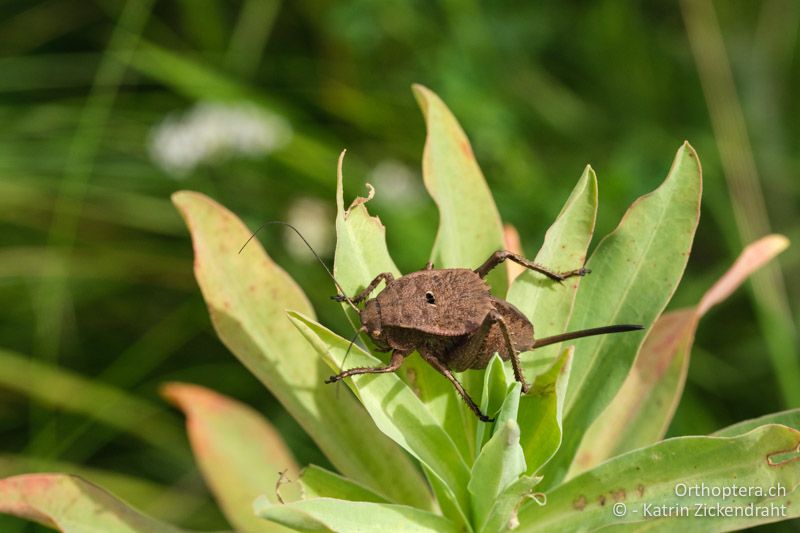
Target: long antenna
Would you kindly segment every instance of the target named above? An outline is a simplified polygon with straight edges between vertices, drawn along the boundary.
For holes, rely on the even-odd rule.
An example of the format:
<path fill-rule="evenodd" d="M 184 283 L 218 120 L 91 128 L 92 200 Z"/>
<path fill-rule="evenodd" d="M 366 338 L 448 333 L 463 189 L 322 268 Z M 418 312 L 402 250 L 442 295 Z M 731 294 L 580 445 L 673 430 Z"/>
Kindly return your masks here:
<path fill-rule="evenodd" d="M 338 291 L 348 303 L 354 309 L 356 313 L 360 312 L 356 305 L 352 302 L 325 263 L 298 229 L 289 223 L 281 221 L 270 221 L 263 224 L 254 232 L 250 236 L 240 249 L 238 253 L 240 254 L 249 243 L 265 226 L 278 224 L 286 226 L 295 232 L 301 239 L 323 267 L 333 281 Z"/>
<path fill-rule="evenodd" d="M 570 332 L 540 339 L 535 340 L 531 349 L 536 349 L 545 346 L 569 340 L 591 336 L 639 330 L 645 329 L 640 325 L 612 325 Z"/>

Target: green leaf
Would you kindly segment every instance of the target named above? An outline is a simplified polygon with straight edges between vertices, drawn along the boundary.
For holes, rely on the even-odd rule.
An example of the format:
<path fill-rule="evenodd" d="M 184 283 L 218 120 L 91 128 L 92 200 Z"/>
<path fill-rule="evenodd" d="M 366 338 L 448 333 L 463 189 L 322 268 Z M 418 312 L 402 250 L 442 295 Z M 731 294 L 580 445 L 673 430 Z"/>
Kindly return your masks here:
<path fill-rule="evenodd" d="M 760 417 L 740 422 L 722 429 L 712 434 L 712 436 L 727 437 L 731 437 L 741 435 L 764 425 L 771 424 L 781 424 L 795 429 L 800 430 L 800 408 L 775 413 L 773 413 Z"/>
<path fill-rule="evenodd" d="M 289 275 L 274 263 L 257 241 L 252 242 L 239 254 L 239 249 L 252 233 L 228 210 L 201 194 L 180 191 L 172 197 L 191 230 L 195 253 L 195 273 L 216 330 L 221 339 L 237 357 L 272 393 L 315 441 L 322 451 L 341 472 L 396 501 L 424 507 L 427 503 L 424 483 L 402 451 L 381 433 L 354 399 L 347 395 L 337 396 L 334 388 L 326 386 L 322 383 L 329 373 L 324 363 L 308 350 L 307 341 L 290 325 L 285 309 L 294 309 L 313 317 L 313 311 L 304 294 Z"/>
<path fill-rule="evenodd" d="M 533 487 L 540 482 L 542 478 L 538 476 L 522 476 L 504 490 L 496 497 L 484 523 L 480 533 L 491 533 L 508 529 L 516 529 L 518 522 L 517 514 L 518 510 L 525 498 L 531 495 Z"/>
<path fill-rule="evenodd" d="M 422 166 L 424 183 L 439 210 L 439 226 L 431 258 L 438 268 L 477 268 L 494 252 L 504 247 L 502 223 L 493 198 L 475 158 L 469 141 L 456 119 L 438 96 L 424 86 L 414 85 L 413 90 L 425 118 L 427 129 Z M 507 288 L 507 275 L 505 266 L 499 266 L 487 277 L 494 294 L 504 298 Z"/>
<path fill-rule="evenodd" d="M 724 300 L 751 275 L 788 246 L 788 239 L 779 235 L 771 235 L 763 238 L 747 247 L 728 271 L 705 294 L 697 306 L 664 314 L 657 321 L 647 336 L 628 377 L 612 402 L 590 427 L 583 440 L 569 474 L 571 476 L 624 452 L 649 445 L 662 439 L 666 433 L 684 389 L 695 332 L 699 321 L 708 309 Z"/>
<path fill-rule="evenodd" d="M 133 509 L 106 491 L 75 476 L 60 474 L 30 474 L 11 477 L 0 480 L 0 513 L 5 513 L 32 520 L 68 533 L 93 533 L 99 531 L 110 531 L 122 533 L 141 533 L 157 531 L 166 533 L 184 531 L 149 517 Z"/>
<path fill-rule="evenodd" d="M 597 180 L 594 172 L 588 165 L 555 221 L 546 232 L 544 242 L 534 261 L 539 264 L 560 272 L 573 270 L 584 265 L 589 244 L 593 234 L 597 209 Z M 570 278 L 563 283 L 557 283 L 536 272 L 527 270 L 515 279 L 509 291 L 507 299 L 528 317 L 534 327 L 535 337 L 542 338 L 562 333 L 566 330 L 581 279 L 577 277 Z M 527 352 L 520 355 L 523 371 L 528 379 L 534 379 L 537 359 L 556 359 L 562 351 L 557 344 L 541 348 L 534 352 Z"/>
<path fill-rule="evenodd" d="M 387 249 L 385 237 L 385 228 L 378 217 L 374 217 L 369 214 L 366 204 L 375 192 L 372 188 L 368 197 L 357 197 L 348 209 L 344 209 L 343 165 L 344 151 L 339 158 L 337 177 L 337 213 L 336 226 L 337 240 L 334 267 L 335 276 L 348 296 L 353 296 L 367 286 L 379 273 L 388 272 L 398 278 L 400 274 Z M 457 445 L 464 460 L 471 460 L 474 444 L 469 438 L 471 434 L 464 430 L 475 417 L 453 392 L 452 385 L 427 363 L 419 357 L 407 358 L 398 374 L 412 387 L 440 425 L 444 427 Z M 384 288 L 380 285 L 372 295 L 376 294 Z M 350 306 L 345 304 L 345 312 L 351 312 Z M 356 319 L 355 314 L 351 313 L 351 318 Z"/>
<path fill-rule="evenodd" d="M 408 386 L 394 373 L 357 375 L 346 381 L 367 410 L 378 427 L 388 436 L 428 467 L 446 486 L 464 516 L 469 516 L 469 499 L 466 488 L 469 478 L 469 471 L 454 443 Z M 350 343 L 300 313 L 290 312 L 291 320 L 314 348 L 334 370 L 339 367 Z M 381 366 L 381 362 L 357 346 L 352 346 L 348 359 L 356 367 L 370 367 Z M 363 444 L 353 449 L 364 449 Z"/>
<path fill-rule="evenodd" d="M 162 394 L 186 414 L 188 435 L 203 476 L 216 498 L 230 523 L 238 529 L 245 531 L 284 531 L 264 522 L 252 514 L 252 501 L 264 493 L 265 487 L 274 487 L 279 478 L 279 472 L 286 472 L 290 479 L 297 479 L 299 470 L 290 451 L 277 431 L 262 417 L 249 407 L 201 386 L 177 383 L 171 383 L 163 387 Z M 271 497 L 274 502 L 278 499 L 272 491 Z"/>
<path fill-rule="evenodd" d="M 333 498 L 343 500 L 382 503 L 390 503 L 385 498 L 356 482 L 316 465 L 310 465 L 302 471 L 299 481 L 303 488 L 304 499 L 323 498 Z"/>
<path fill-rule="evenodd" d="M 474 155 L 469 141 L 457 120 L 439 97 L 425 86 L 413 85 L 413 91 L 425 119 L 427 134 L 423 151 L 422 172 L 425 186 L 438 208 L 439 224 L 430 260 L 439 268 L 478 268 L 496 251 L 504 248 L 504 237 L 502 223 L 494 200 Z M 445 424 L 452 425 L 451 418 L 462 424 L 462 428 L 447 427 L 452 436 L 462 433 L 471 439 L 476 432 L 477 418 L 459 401 L 457 407 L 449 406 Z M 508 285 L 506 265 L 500 265 L 486 277 L 494 295 L 505 297 Z M 479 395 L 483 381 L 481 371 L 467 371 L 458 376 L 469 395 Z M 468 462 L 477 451 L 476 447 L 466 451 L 465 457 Z M 444 398 L 453 397 L 442 389 L 438 391 Z M 464 449 L 459 437 L 454 437 L 460 449 Z M 419 373 L 419 365 L 415 370 Z"/>
<path fill-rule="evenodd" d="M 574 346 L 569 346 L 561 352 L 560 356 L 548 371 L 537 377 L 529 393 L 520 398 L 518 421 L 522 429 L 521 438 L 521 445 L 524 452 L 528 474 L 535 474 L 549 461 L 559 448 L 562 437 L 562 413 L 567 384 L 569 379 Z"/>
<path fill-rule="evenodd" d="M 409 533 L 419 532 L 446 533 L 460 531 L 446 518 L 422 510 L 406 506 L 365 502 L 356 502 L 327 498 L 299 501 L 284 505 L 276 505 L 263 498 L 259 498 L 254 505 L 255 512 L 260 516 L 298 530 L 309 531 L 329 531 L 347 533 L 356 531 L 366 533 L 387 531 Z"/>
<path fill-rule="evenodd" d="M 519 512 L 520 533 L 560 530 L 567 531 L 585 531 L 616 524 L 647 519 L 646 510 L 662 506 L 675 509 L 685 506 L 691 514 L 696 503 L 740 508 L 754 502 L 755 506 L 786 505 L 787 517 L 800 516 L 800 502 L 795 495 L 800 483 L 797 453 L 800 449 L 800 432 L 780 425 L 769 425 L 734 438 L 706 437 L 679 437 L 622 455 L 574 478 L 547 494 L 547 505 L 543 507 L 528 505 Z M 759 519 L 714 517 L 702 518 L 691 516 L 686 518 L 674 517 L 664 520 L 664 526 L 671 531 L 725 531 L 773 521 L 781 518 Z M 751 494 L 740 494 L 733 498 L 694 496 L 684 491 L 697 486 L 695 494 L 702 490 L 703 483 L 709 493 L 713 487 L 744 487 L 751 490 Z M 786 495 L 778 497 L 756 494 L 757 490 L 767 490 L 779 486 L 785 487 Z M 613 516 L 614 503 L 624 503 L 627 511 L 624 517 Z"/>
<path fill-rule="evenodd" d="M 496 353 L 490 361 L 485 371 L 484 376 L 483 392 L 480 405 L 481 411 L 491 417 L 495 416 L 500 410 L 508 393 L 509 385 L 502 359 Z M 489 431 L 490 427 L 488 424 L 477 424 L 476 429 L 476 449 L 479 453 L 489 439 L 491 435 Z M 512 417 L 515 421 L 516 416 Z"/>
<path fill-rule="evenodd" d="M 581 282 L 569 328 L 573 330 L 620 323 L 651 325 L 667 304 L 683 274 L 699 218 L 701 190 L 701 175 L 699 162 L 693 149 L 686 142 L 678 151 L 669 174 L 661 186 L 653 192 L 638 199 L 629 209 L 616 229 L 603 239 L 587 264 L 593 273 Z M 626 378 L 644 336 L 639 332 L 591 337 L 577 341 L 564 410 L 564 439 L 558 453 L 548 466 L 543 483 L 550 487 L 563 478 L 574 458 L 582 437 L 591 423 L 612 399 Z"/>
<path fill-rule="evenodd" d="M 497 497 L 509 486 L 518 480 L 526 469 L 524 455 L 519 443 L 520 429 L 515 420 L 507 420 L 497 429 L 478 457 L 473 466 L 468 487 L 471 496 L 473 517 L 472 521 L 478 531 L 482 530 L 489 513 L 493 506 Z"/>

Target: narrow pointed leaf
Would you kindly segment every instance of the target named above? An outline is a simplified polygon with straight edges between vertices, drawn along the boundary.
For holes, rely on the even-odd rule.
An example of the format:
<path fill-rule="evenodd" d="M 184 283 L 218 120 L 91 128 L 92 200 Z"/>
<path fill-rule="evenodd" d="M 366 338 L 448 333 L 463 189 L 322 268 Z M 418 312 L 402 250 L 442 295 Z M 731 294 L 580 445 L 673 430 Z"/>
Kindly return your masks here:
<path fill-rule="evenodd" d="M 145 533 L 155 531 L 167 533 L 176 533 L 183 530 L 156 520 L 137 511 L 101 488 L 75 476 L 60 474 L 29 474 L 0 479 L 0 513 L 5 513 L 32 520 L 67 533 L 93 533 L 99 531 L 110 531 L 122 533 Z"/>
<path fill-rule="evenodd" d="M 568 329 L 575 330 L 611 324 L 642 324 L 649 328 L 669 301 L 684 271 L 699 218 L 701 183 L 700 165 L 694 150 L 686 142 L 678 151 L 667 177 L 661 186 L 653 192 L 638 199 L 629 209 L 616 229 L 602 240 L 587 264 L 593 274 L 582 281 Z M 592 422 L 612 399 L 627 376 L 644 336 L 640 331 L 618 334 L 597 336 L 576 341 L 576 348 L 564 409 L 564 440 L 556 456 L 548 466 L 543 482 L 548 488 L 563 478 L 574 458 L 582 437 Z"/>
<path fill-rule="evenodd" d="M 786 517 L 800 516 L 800 503 L 796 496 L 800 481 L 799 457 L 800 431 L 778 425 L 768 425 L 734 438 L 706 437 L 677 437 L 616 457 L 570 480 L 547 494 L 547 505 L 542 508 L 528 503 L 519 514 L 520 533 L 560 530 L 567 531 L 587 531 L 622 523 L 646 520 L 648 510 L 662 506 L 666 509 L 686 507 L 688 513 L 694 513 L 696 504 L 729 507 L 745 507 L 752 503 L 755 507 L 786 506 Z M 697 517 L 692 515 L 684 518 L 674 516 L 664 521 L 669 531 L 726 531 L 778 520 L 783 518 Z M 702 482 L 709 492 L 712 487 L 729 488 L 733 486 L 752 488 L 751 492 L 726 499 L 719 496 L 695 496 L 686 492 L 690 486 L 700 493 Z M 784 495 L 771 498 L 765 491 L 780 485 L 786 490 Z M 626 504 L 626 516 L 614 516 L 613 506 L 618 503 Z"/>
<path fill-rule="evenodd" d="M 201 194 L 180 191 L 172 197 L 191 230 L 195 253 L 195 274 L 209 309 L 213 324 L 222 341 L 259 380 L 266 385 L 317 444 L 323 452 L 340 471 L 374 489 L 383 491 L 394 501 L 424 506 L 424 485 L 403 453 L 372 424 L 368 416 L 352 397 L 345 395 L 337 398 L 334 388 L 324 386 L 323 381 L 330 374 L 325 365 L 308 347 L 305 340 L 287 320 L 285 309 L 295 309 L 313 317 L 313 311 L 304 294 L 289 275 L 273 262 L 256 240 L 252 242 L 239 254 L 239 249 L 252 233 L 228 210 Z M 361 447 L 364 441 L 371 442 L 369 447 Z"/>
<path fill-rule="evenodd" d="M 563 405 L 575 346 L 569 346 L 561 352 L 560 356 L 547 372 L 537 377 L 530 391 L 520 398 L 518 421 L 522 432 L 520 440 L 527 465 L 527 474 L 536 474 L 557 451 L 562 439 L 562 423 Z"/>
<path fill-rule="evenodd" d="M 303 499 L 323 498 L 333 498 L 343 500 L 382 503 L 390 503 L 382 496 L 352 480 L 318 466 L 310 465 L 304 469 L 298 481 L 303 488 Z M 272 501 L 267 493 L 267 499 Z"/>
<path fill-rule="evenodd" d="M 188 384 L 172 383 L 162 388 L 162 394 L 186 414 L 188 435 L 196 458 L 207 484 L 211 489 L 230 523 L 242 531 L 276 531 L 274 527 L 257 518 L 252 512 L 252 502 L 260 495 L 267 494 L 273 501 L 277 501 L 274 488 L 279 478 L 279 472 L 286 472 L 290 479 L 297 479 L 299 470 L 291 453 L 276 429 L 250 407 L 203 387 Z"/>
<path fill-rule="evenodd" d="M 788 240 L 784 236 L 770 235 L 746 247 L 734 264 L 705 294 L 697 306 L 664 314 L 657 321 L 649 333 L 628 377 L 612 402 L 590 427 L 577 454 L 570 475 L 582 471 L 624 452 L 649 445 L 662 439 L 666 433 L 682 394 L 688 370 L 691 350 L 698 322 L 711 306 L 720 303 L 745 281 L 747 277 L 769 261 L 788 246 Z"/>
<path fill-rule="evenodd" d="M 425 186 L 438 207 L 440 216 L 439 227 L 432 255 L 432 261 L 440 268 L 477 268 L 494 252 L 503 247 L 503 228 L 493 198 L 475 158 L 469 141 L 457 120 L 438 96 L 422 85 L 414 85 L 413 90 L 425 118 L 427 129 L 427 135 L 423 155 L 423 175 Z M 501 297 L 505 296 L 507 285 L 506 268 L 501 265 L 490 274 L 488 279 L 494 293 Z"/>
<path fill-rule="evenodd" d="M 460 531 L 444 517 L 412 507 L 368 502 L 357 502 L 327 498 L 321 498 L 299 501 L 284 505 L 276 505 L 261 497 L 254 505 L 255 512 L 261 517 L 273 521 L 294 529 L 306 531 L 328 531 L 346 533 L 357 531 L 363 533 L 382 533 L 388 531 L 403 533 L 447 533 Z"/>
<path fill-rule="evenodd" d="M 505 489 L 518 480 L 526 469 L 524 456 L 519 443 L 520 429 L 515 420 L 508 420 L 499 427 L 479 455 L 473 466 L 468 487 L 471 496 L 473 517 L 473 523 L 478 531 L 482 530 L 495 501 Z"/>
<path fill-rule="evenodd" d="M 509 386 L 507 377 L 502 360 L 496 353 L 490 361 L 484 373 L 484 378 L 483 391 L 480 405 L 481 411 L 491 417 L 495 417 L 500 410 L 507 395 Z M 491 436 L 490 429 L 492 428 L 487 424 L 478 424 L 476 427 L 476 449 L 478 454 Z"/>
<path fill-rule="evenodd" d="M 368 197 L 357 197 L 347 210 L 344 206 L 343 163 L 344 151 L 339 160 L 337 178 L 337 216 L 336 223 L 337 241 L 334 266 L 334 273 L 346 294 L 351 297 L 363 289 L 380 273 L 388 272 L 397 277 L 401 276 L 388 251 L 385 238 L 385 228 L 378 217 L 369 215 L 367 203 L 373 195 L 381 192 L 370 189 Z M 413 357 L 405 362 L 399 373 L 426 405 L 439 424 L 443 426 L 457 445 L 464 459 L 468 460 L 474 445 L 465 429 L 468 418 L 474 415 L 467 411 L 462 401 L 452 394 L 452 385 L 419 357 Z M 345 303 L 345 311 L 349 313 L 357 328 L 359 319 Z M 381 284 L 371 296 L 375 296 L 385 287 Z"/>
<path fill-rule="evenodd" d="M 594 172 L 588 165 L 555 221 L 546 232 L 543 244 L 535 258 L 535 262 L 557 272 L 569 271 L 583 266 L 586 261 L 587 250 L 593 234 L 597 209 L 597 180 Z M 527 316 L 534 326 L 535 338 L 542 338 L 565 332 L 567 327 L 581 278 L 577 277 L 571 278 L 562 283 L 557 283 L 538 273 L 526 270 L 512 284 L 508 294 L 508 300 Z M 528 379 L 534 379 L 536 359 L 555 359 L 561 352 L 559 345 L 551 345 L 535 351 L 521 354 L 523 371 Z"/>
<path fill-rule="evenodd" d="M 469 478 L 469 471 L 455 445 L 443 428 L 437 424 L 424 405 L 395 373 L 356 375 L 346 381 L 372 417 L 376 425 L 388 436 L 427 466 L 445 484 L 464 515 L 468 515 L 469 501 L 466 488 Z M 299 313 L 290 312 L 291 320 L 317 352 L 327 361 L 331 368 L 338 368 L 350 343 Z M 352 346 L 348 359 L 354 367 L 370 367 L 381 366 L 381 362 L 357 346 Z M 353 449 L 364 449 L 363 444 Z"/>

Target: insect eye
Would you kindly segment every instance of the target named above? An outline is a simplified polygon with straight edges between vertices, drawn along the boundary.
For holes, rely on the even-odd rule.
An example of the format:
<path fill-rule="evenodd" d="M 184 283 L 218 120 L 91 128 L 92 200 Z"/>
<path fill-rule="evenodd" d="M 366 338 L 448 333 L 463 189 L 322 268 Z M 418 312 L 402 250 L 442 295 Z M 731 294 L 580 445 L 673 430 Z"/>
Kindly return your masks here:
<path fill-rule="evenodd" d="M 432 305 L 435 304 L 435 298 L 432 292 L 428 291 L 427 293 L 426 291 L 425 298 L 427 303 Z"/>

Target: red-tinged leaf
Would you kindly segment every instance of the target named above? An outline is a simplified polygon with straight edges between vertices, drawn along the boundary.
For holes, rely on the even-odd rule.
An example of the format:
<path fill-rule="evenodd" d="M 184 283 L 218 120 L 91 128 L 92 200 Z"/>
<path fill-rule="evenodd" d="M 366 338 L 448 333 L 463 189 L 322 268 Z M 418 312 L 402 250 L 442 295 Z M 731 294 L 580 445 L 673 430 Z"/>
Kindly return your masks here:
<path fill-rule="evenodd" d="M 67 533 L 86 533 L 102 531 L 118 533 L 142 533 L 151 532 L 176 533 L 184 531 L 165 523 L 160 522 L 135 510 L 103 489 L 75 476 L 60 474 L 27 474 L 0 480 L 0 513 L 5 513 L 32 520 Z"/>
<path fill-rule="evenodd" d="M 265 495 L 273 502 L 277 501 L 275 487 L 281 472 L 285 472 L 289 479 L 298 479 L 299 469 L 290 451 L 279 434 L 272 425 L 253 409 L 237 401 L 200 386 L 177 383 L 171 383 L 163 387 L 162 394 L 186 414 L 188 435 L 195 455 L 204 477 L 230 523 L 238 529 L 245 531 L 285 531 L 282 527 L 264 521 L 253 514 L 252 505 L 257 496 Z"/>
<path fill-rule="evenodd" d="M 577 455 L 570 476 L 592 467 L 612 457 L 660 441 L 666 433 L 684 388 L 692 346 L 698 322 L 711 307 L 723 301 L 753 273 L 785 249 L 789 243 L 782 235 L 769 235 L 748 246 L 731 267 L 704 295 L 697 306 L 667 313 L 660 317 L 648 335 L 629 375 L 614 400 L 588 430 Z"/>

